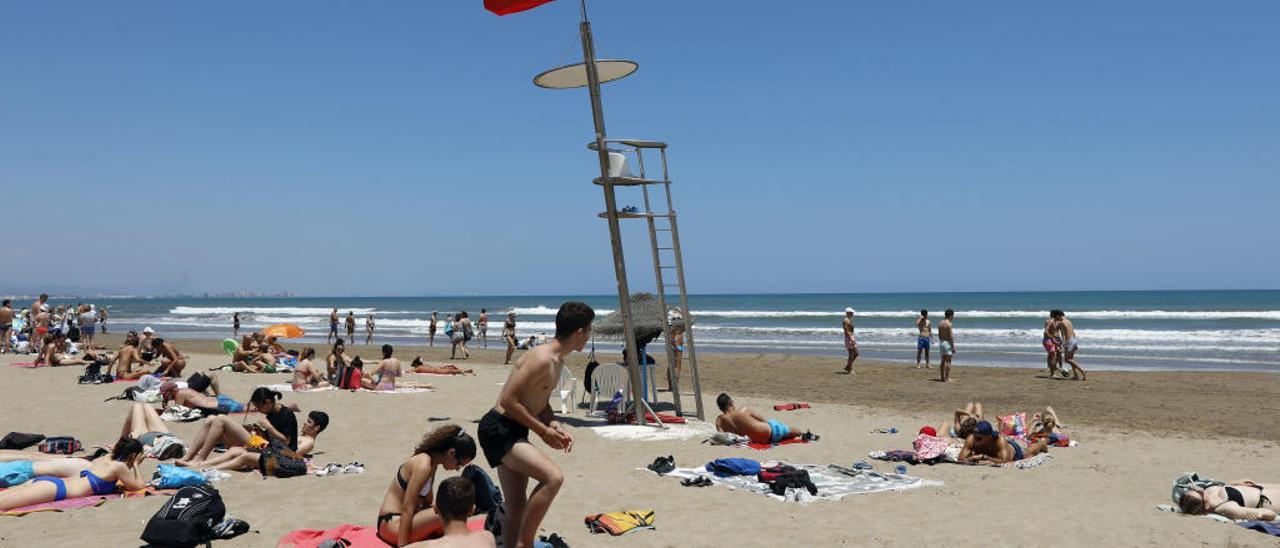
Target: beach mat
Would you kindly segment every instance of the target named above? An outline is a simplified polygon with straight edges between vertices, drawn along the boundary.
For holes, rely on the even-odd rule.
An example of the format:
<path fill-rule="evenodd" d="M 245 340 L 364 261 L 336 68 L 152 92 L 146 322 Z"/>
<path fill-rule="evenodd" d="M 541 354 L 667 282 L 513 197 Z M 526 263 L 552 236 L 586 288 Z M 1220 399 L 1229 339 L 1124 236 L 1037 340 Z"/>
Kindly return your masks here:
<path fill-rule="evenodd" d="M 792 439 L 785 440 L 776 444 L 764 443 L 748 443 L 747 446 L 756 450 L 767 450 L 777 446 L 796 444 L 806 444 L 809 442 L 800 438 L 790 438 Z"/>
<path fill-rule="evenodd" d="M 778 411 L 790 411 L 800 409 L 808 409 L 812 407 L 809 403 L 799 402 L 795 402 L 791 403 L 773 405 L 773 410 Z"/>
<path fill-rule="evenodd" d="M 714 428 L 708 423 L 694 421 L 683 424 L 674 424 L 662 429 L 656 426 L 646 426 L 623 424 L 602 424 L 588 427 L 589 429 L 605 439 L 621 441 L 681 441 L 696 437 L 704 437 L 714 432 Z"/>
<path fill-rule="evenodd" d="M 341 539 L 348 542 L 348 548 L 387 548 L 387 544 L 377 537 L 377 531 L 375 527 L 345 524 L 327 530 L 311 529 L 305 529 L 295 530 L 281 537 L 276 544 L 277 548 L 314 548 L 324 541 Z M 468 528 L 474 531 L 484 530 L 485 516 L 474 516 L 468 520 Z"/>
<path fill-rule="evenodd" d="M 125 498 L 139 498 L 152 495 L 168 495 L 176 493 L 175 489 L 160 490 L 149 487 L 143 490 L 123 493 L 116 493 L 105 495 L 92 495 L 84 497 L 71 498 L 60 501 L 44 503 L 12 509 L 4 512 L 0 512 L 0 516 L 9 516 L 18 517 L 37 512 L 59 512 L 89 507 L 97 507 L 109 500 Z"/>
<path fill-rule="evenodd" d="M 278 384 L 261 385 L 261 386 L 269 389 L 280 392 L 296 392 L 295 391 L 290 383 L 282 383 Z M 332 386 L 322 387 L 313 388 L 306 390 L 298 390 L 297 393 L 302 393 L 333 391 L 337 389 Z"/>
<path fill-rule="evenodd" d="M 43 367 L 45 366 L 38 366 L 33 362 L 14 362 L 10 363 L 11 367 L 28 368 Z"/>
<path fill-rule="evenodd" d="M 816 500 L 838 501 L 850 495 L 906 490 L 929 486 L 942 486 L 942 482 L 898 474 L 882 473 L 869 470 L 854 470 L 834 465 L 791 465 L 797 469 L 807 471 L 818 491 L 818 495 L 810 495 L 806 489 L 788 489 L 785 495 L 777 495 L 772 492 L 769 485 L 758 482 L 756 476 L 741 476 L 719 477 L 707 472 L 705 468 L 677 468 L 663 476 L 685 479 L 708 478 L 713 484 L 723 486 L 733 490 L 751 492 L 765 495 L 777 501 L 807 503 Z M 766 466 L 786 463 L 760 463 Z M 652 473 L 646 469 L 639 469 Z"/>

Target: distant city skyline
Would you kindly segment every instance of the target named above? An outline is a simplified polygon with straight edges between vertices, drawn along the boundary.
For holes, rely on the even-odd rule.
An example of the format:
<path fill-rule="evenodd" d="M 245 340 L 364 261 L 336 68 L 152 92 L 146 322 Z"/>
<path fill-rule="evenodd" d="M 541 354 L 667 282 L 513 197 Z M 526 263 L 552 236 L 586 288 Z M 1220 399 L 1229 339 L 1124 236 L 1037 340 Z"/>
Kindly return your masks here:
<path fill-rule="evenodd" d="M 814 6 L 761 1 L 590 3 L 599 56 L 638 60 L 637 74 L 605 86 L 603 100 L 610 135 L 668 141 L 689 291 L 702 294 L 763 293 L 1271 288 L 1280 277 L 1280 257 L 1263 251 L 1280 192 L 1280 72 L 1266 69 L 1280 54 L 1280 4 L 1250 0 L 1226 5 L 1141 0 L 1121 3 L 963 5 L 838 2 Z M 611 294 L 615 287 L 600 190 L 593 185 L 592 122 L 584 92 L 539 90 L 530 78 L 545 69 L 579 60 L 576 2 L 558 2 L 500 19 L 473 2 L 389 2 L 319 6 L 294 0 L 250 4 L 141 1 L 123 4 L 80 1 L 14 4 L 0 23 L 0 119 L 0 195 L 9 206 L 2 293 L 46 287 L 143 294 L 293 291 L 300 295 L 434 295 Z M 633 291 L 653 289 L 647 237 L 638 223 L 624 225 Z M 639 196 L 624 194 L 618 206 L 639 204 Z"/>

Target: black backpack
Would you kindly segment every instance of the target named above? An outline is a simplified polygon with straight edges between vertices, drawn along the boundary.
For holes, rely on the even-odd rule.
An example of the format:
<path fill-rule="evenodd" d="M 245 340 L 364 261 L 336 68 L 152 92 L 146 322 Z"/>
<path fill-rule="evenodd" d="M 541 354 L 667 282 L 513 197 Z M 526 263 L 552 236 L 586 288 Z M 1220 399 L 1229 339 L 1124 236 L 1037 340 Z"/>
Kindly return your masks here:
<path fill-rule="evenodd" d="M 79 343 L 81 339 L 81 331 L 78 325 L 73 324 L 69 326 L 67 338 L 72 342 Z"/>
<path fill-rule="evenodd" d="M 299 476 L 307 474 L 307 463 L 303 457 L 283 444 L 279 440 L 271 439 L 268 446 L 262 450 L 259 460 L 259 471 L 265 477 L 272 476 L 280 478 L 286 478 Z"/>
<path fill-rule="evenodd" d="M 190 548 L 202 544 L 208 544 L 215 538 L 214 527 L 223 521 L 227 509 L 220 495 L 216 489 L 208 485 L 182 487 L 150 518 L 141 536 L 142 540 L 156 547 L 171 548 Z"/>

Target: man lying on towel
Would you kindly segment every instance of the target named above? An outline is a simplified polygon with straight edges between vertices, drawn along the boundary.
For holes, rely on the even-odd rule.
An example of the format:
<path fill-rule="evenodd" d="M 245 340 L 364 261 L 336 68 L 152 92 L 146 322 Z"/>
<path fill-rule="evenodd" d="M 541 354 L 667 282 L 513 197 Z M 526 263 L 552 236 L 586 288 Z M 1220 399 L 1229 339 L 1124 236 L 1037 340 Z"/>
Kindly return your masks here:
<path fill-rule="evenodd" d="M 718 431 L 724 431 L 748 437 L 752 443 L 763 444 L 777 444 L 790 439 L 801 438 L 805 441 L 817 440 L 819 437 L 806 431 L 802 433 L 797 429 L 793 429 L 779 421 L 772 419 L 766 419 L 757 412 L 748 408 L 737 408 L 729 394 L 721 393 L 717 399 L 717 404 L 722 413 L 716 420 L 716 427 Z"/>
<path fill-rule="evenodd" d="M 967 438 L 958 458 L 959 462 L 1000 464 L 1016 461 L 1042 453 L 1048 452 L 1047 442 L 1043 440 L 1032 443 L 1025 448 L 1013 438 L 1007 438 L 1000 436 L 989 422 L 984 420 L 977 423 L 975 429 Z"/>

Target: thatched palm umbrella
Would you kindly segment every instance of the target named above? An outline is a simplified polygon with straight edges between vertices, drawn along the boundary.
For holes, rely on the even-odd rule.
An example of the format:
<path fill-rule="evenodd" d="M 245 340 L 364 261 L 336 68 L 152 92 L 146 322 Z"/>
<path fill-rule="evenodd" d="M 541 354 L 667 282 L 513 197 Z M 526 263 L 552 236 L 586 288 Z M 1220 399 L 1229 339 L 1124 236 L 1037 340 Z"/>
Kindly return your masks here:
<path fill-rule="evenodd" d="M 662 335 L 668 322 L 676 329 L 681 330 L 687 329 L 687 320 L 680 315 L 663 310 L 657 297 L 648 293 L 631 294 L 631 321 L 637 345 L 642 348 Z M 615 339 L 623 338 L 623 323 L 621 313 L 615 311 L 594 323 L 593 330 L 604 338 Z"/>

